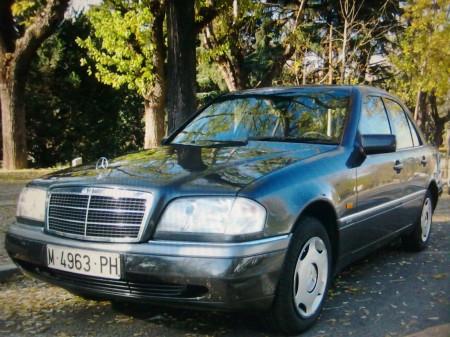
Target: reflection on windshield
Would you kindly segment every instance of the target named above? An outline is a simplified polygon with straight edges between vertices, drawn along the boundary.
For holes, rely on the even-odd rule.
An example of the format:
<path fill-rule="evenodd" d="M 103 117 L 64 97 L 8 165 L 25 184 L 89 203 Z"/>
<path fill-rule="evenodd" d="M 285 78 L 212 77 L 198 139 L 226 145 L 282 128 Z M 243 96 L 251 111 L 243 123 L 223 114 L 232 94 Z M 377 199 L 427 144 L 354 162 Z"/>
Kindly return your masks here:
<path fill-rule="evenodd" d="M 245 145 L 249 141 L 291 141 L 327 143 L 339 143 L 342 135 L 349 104 L 349 99 L 347 91 L 331 90 L 316 91 L 304 92 L 295 96 L 265 96 L 257 95 L 229 98 L 211 105 L 202 112 L 173 139 L 172 143 L 201 145 L 218 144 L 233 146 Z"/>

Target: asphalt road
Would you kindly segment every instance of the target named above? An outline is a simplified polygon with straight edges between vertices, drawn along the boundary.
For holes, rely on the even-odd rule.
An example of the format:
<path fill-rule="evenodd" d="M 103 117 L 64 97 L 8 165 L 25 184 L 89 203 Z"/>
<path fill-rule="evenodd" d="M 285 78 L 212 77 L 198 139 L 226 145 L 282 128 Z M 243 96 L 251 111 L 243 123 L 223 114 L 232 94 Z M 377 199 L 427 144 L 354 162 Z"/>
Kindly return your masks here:
<path fill-rule="evenodd" d="M 397 242 L 373 254 L 343 271 L 335 281 L 318 324 L 301 337 L 340 336 L 374 337 L 403 336 L 419 332 L 419 336 L 450 336 L 450 199 L 445 195 L 438 208 L 434 221 L 430 248 L 420 253 L 408 253 L 403 251 Z M 9 336 L 141 336 L 277 336 L 263 329 L 258 313 L 241 313 L 231 314 L 171 309 L 149 306 L 113 306 L 108 302 L 96 302 L 83 300 L 63 290 L 23 276 L 19 276 L 0 284 L 0 336 Z"/>

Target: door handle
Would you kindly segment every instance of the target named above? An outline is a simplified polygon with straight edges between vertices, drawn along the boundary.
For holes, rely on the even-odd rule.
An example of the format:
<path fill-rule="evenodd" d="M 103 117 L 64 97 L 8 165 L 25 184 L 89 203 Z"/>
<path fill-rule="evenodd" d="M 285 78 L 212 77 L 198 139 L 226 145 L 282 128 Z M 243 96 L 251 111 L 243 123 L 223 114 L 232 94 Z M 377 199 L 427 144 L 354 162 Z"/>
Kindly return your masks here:
<path fill-rule="evenodd" d="M 422 156 L 421 163 L 421 165 L 425 167 L 427 163 L 427 160 L 425 156 Z"/>
<path fill-rule="evenodd" d="M 393 168 L 397 173 L 400 173 L 404 166 L 403 165 L 399 160 L 396 160 L 394 165 Z"/>

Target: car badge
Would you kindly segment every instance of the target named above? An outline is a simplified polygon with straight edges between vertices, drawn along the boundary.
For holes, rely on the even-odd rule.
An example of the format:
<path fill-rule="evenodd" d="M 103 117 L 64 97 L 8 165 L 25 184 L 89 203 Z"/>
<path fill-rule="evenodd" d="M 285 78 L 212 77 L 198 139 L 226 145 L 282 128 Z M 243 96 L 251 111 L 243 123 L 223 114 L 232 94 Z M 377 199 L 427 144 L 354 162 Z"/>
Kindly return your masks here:
<path fill-rule="evenodd" d="M 96 165 L 96 170 L 104 170 L 108 168 L 109 164 L 108 159 L 105 157 L 100 157 L 97 162 Z"/>

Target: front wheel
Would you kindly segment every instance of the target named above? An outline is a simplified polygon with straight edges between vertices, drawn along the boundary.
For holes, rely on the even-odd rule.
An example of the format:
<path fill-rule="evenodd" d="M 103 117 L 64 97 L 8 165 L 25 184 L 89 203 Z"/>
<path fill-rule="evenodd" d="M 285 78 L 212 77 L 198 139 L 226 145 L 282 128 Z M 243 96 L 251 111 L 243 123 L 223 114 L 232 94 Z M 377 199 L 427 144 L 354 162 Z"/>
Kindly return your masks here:
<path fill-rule="evenodd" d="M 332 250 L 327 232 L 320 221 L 311 217 L 304 217 L 299 222 L 292 238 L 291 244 L 288 250 L 284 267 L 278 287 L 276 297 L 270 312 L 271 325 L 289 335 L 296 334 L 309 328 L 316 320 L 320 314 L 329 284 L 331 272 L 331 258 Z"/>

